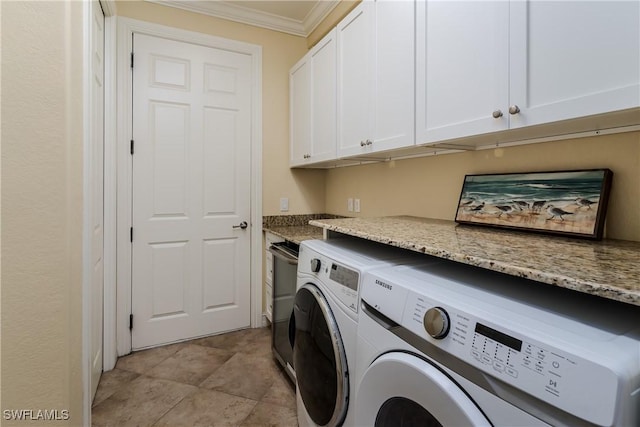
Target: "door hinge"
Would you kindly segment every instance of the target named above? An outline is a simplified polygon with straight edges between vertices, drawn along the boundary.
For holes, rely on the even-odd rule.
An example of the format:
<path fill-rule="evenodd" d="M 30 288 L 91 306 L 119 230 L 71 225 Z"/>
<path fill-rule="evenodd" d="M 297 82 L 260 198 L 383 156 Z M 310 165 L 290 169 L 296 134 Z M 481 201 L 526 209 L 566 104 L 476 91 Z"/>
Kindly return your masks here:
<path fill-rule="evenodd" d="M 130 57 L 130 63 L 132 70 L 134 67 L 134 54 L 135 53 L 131 52 Z"/>
<path fill-rule="evenodd" d="M 130 242 L 133 242 L 133 227 L 130 227 Z"/>
<path fill-rule="evenodd" d="M 134 140 L 131 140 L 130 143 L 130 154 L 133 155 L 134 153 Z"/>
<path fill-rule="evenodd" d="M 133 326 L 133 314 L 130 314 L 129 319 L 129 329 L 132 330 Z"/>

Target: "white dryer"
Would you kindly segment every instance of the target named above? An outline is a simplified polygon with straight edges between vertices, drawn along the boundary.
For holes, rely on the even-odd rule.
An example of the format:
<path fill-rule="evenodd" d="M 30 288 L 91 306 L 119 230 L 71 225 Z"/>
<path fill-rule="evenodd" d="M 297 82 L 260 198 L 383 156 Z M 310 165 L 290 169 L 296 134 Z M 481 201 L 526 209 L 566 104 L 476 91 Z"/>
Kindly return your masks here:
<path fill-rule="evenodd" d="M 300 246 L 298 265 L 297 286 L 293 312 L 289 327 L 297 387 L 298 421 L 300 426 L 353 426 L 352 406 L 355 387 L 353 382 L 359 302 L 359 291 L 362 275 L 366 271 L 395 263 L 424 261 L 425 257 L 385 245 L 354 238 L 339 238 L 326 241 L 319 240 L 303 241 Z"/>
<path fill-rule="evenodd" d="M 361 426 L 573 426 L 639 426 L 640 420 L 640 308 L 449 261 L 425 267 L 394 267 L 375 270 L 365 275 L 361 291 L 362 308 L 358 326 L 355 423 Z"/>

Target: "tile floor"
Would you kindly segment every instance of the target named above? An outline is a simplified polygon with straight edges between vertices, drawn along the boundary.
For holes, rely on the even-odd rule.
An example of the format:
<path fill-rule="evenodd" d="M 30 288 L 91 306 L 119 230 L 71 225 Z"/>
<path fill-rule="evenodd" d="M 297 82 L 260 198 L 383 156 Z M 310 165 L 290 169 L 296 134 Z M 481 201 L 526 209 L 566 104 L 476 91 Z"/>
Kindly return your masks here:
<path fill-rule="evenodd" d="M 244 330 L 141 351 L 118 359 L 115 369 L 103 374 L 92 408 L 92 425 L 96 427 L 119 426 L 190 426 L 297 426 L 295 392 L 285 373 L 278 367 L 271 353 L 271 337 L 269 328 Z"/>

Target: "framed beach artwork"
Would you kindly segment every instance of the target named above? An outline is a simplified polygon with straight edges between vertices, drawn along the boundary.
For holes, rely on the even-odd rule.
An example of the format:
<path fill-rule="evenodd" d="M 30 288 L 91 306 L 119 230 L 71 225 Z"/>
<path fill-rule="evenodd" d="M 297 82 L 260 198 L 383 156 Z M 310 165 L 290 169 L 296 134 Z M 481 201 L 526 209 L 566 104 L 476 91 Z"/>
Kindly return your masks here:
<path fill-rule="evenodd" d="M 496 174 L 466 175 L 463 184 L 455 219 L 458 223 L 499 227 L 595 239 L 600 240 L 602 236 L 610 188 L 613 174 L 608 168 L 588 170 Z"/>

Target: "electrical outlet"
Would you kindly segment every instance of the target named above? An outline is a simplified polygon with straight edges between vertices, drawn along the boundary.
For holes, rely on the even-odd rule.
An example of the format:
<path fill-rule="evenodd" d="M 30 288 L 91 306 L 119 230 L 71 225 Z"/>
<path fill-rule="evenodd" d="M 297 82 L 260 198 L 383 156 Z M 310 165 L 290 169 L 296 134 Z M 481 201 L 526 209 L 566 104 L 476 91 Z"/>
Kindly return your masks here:
<path fill-rule="evenodd" d="M 354 207 L 353 198 L 348 198 L 347 201 L 347 209 L 349 212 L 353 212 Z"/>
<path fill-rule="evenodd" d="M 289 209 L 289 202 L 288 198 L 280 198 L 280 211 L 283 212 L 287 212 Z"/>
<path fill-rule="evenodd" d="M 361 200 L 356 198 L 355 200 L 354 198 L 354 211 L 357 213 L 359 213 L 361 209 L 360 201 Z"/>

